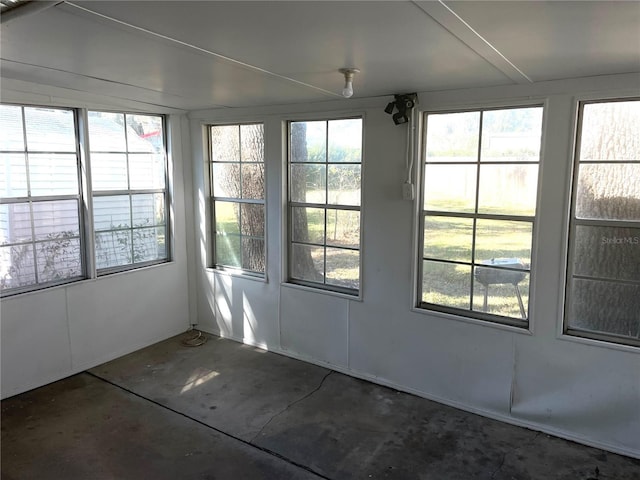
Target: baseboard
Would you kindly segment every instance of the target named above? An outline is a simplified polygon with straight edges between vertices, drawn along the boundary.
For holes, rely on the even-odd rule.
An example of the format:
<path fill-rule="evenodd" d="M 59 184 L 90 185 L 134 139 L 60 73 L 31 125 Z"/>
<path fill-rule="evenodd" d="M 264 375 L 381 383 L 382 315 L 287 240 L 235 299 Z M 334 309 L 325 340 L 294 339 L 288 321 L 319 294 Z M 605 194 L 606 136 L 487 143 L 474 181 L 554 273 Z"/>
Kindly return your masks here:
<path fill-rule="evenodd" d="M 633 458 L 640 459 L 640 452 L 604 442 L 595 441 L 560 429 L 556 429 L 545 425 L 517 418 L 494 411 L 479 408 L 398 384 L 390 380 L 342 366 L 329 363 L 289 350 L 270 346 L 231 335 L 226 335 L 214 329 L 201 328 L 202 331 L 216 336 L 263 349 L 268 351 L 329 369 L 356 378 L 404 392 L 461 410 L 495 420 L 547 434 L 577 443 Z"/>

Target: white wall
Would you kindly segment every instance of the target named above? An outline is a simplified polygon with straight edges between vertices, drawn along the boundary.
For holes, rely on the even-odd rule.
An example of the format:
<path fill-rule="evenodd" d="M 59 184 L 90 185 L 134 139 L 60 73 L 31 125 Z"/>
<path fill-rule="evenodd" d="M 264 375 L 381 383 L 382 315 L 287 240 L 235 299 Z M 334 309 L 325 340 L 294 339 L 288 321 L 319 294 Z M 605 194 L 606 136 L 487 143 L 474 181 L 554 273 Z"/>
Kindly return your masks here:
<path fill-rule="evenodd" d="M 201 329 L 265 348 L 489 416 L 640 458 L 640 353 L 638 349 L 563 336 L 561 326 L 567 221 L 576 103 L 578 99 L 640 94 L 640 76 L 635 74 L 541 83 L 532 85 L 420 94 L 420 110 L 499 105 L 530 101 L 545 103 L 544 146 L 538 203 L 539 217 L 534 241 L 531 319 L 529 331 L 472 321 L 451 315 L 430 313 L 413 309 L 414 270 L 415 204 L 401 199 L 401 184 L 404 178 L 405 127 L 397 127 L 383 111 L 388 99 L 350 100 L 313 105 L 235 110 L 191 112 L 195 220 L 193 247 L 197 289 L 197 317 Z M 284 195 L 285 144 L 282 129 L 285 120 L 325 112 L 330 115 L 365 114 L 365 141 L 363 183 L 363 271 L 361 300 L 284 284 Z M 267 282 L 229 275 L 206 268 L 211 239 L 207 203 L 208 187 L 202 124 L 244 121 L 265 122 L 267 175 Z"/>
<path fill-rule="evenodd" d="M 55 88 L 2 79 L 1 97 L 3 102 L 74 107 L 102 108 L 125 111 L 140 110 L 152 113 L 175 113 L 169 116 L 169 126 L 172 166 L 172 196 L 173 260 L 168 263 L 5 298 L 0 301 L 1 345 L 1 397 L 5 398 L 65 377 L 152 344 L 186 330 L 191 324 L 187 269 L 185 201 L 191 203 L 191 172 L 185 178 L 183 158 L 190 156 L 189 132 L 186 117 L 171 111 L 150 111 L 148 106 L 82 94 Z M 185 187 L 189 195 L 185 199 Z"/>

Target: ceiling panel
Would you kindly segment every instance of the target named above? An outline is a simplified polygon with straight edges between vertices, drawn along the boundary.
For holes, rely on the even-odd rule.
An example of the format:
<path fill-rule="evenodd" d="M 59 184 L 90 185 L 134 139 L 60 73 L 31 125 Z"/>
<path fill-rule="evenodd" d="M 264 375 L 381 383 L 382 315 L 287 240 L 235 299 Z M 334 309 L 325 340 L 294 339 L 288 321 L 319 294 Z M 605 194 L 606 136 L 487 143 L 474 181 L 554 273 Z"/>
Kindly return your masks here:
<path fill-rule="evenodd" d="M 52 81 L 67 83 L 67 88 L 85 90 L 99 80 L 110 83 L 113 88 L 120 86 L 122 94 L 129 94 L 132 87 L 144 90 L 145 101 L 178 108 L 189 109 L 220 106 L 245 106 L 325 100 L 336 96 L 296 84 L 274 76 L 267 75 L 194 49 L 152 36 L 97 17 L 87 18 L 82 11 L 80 16 L 67 5 L 13 21 L 2 28 L 2 57 L 5 66 L 10 65 L 7 73 L 18 79 L 39 82 L 43 74 L 42 69 L 49 69 Z"/>
<path fill-rule="evenodd" d="M 368 2 L 239 2 L 75 2 L 94 11 L 261 68 L 328 90 L 339 92 L 342 87 L 338 67 L 355 66 L 362 71 L 356 78 L 356 96 L 383 95 L 401 91 L 427 90 L 507 84 L 510 80 L 411 2 L 384 1 Z"/>
<path fill-rule="evenodd" d="M 446 5 L 450 8 L 499 51 L 535 81 L 540 81 L 587 76 L 636 72 L 640 71 L 640 1 L 517 1 L 507 2 L 497 1 L 489 2 L 445 1 Z"/>
<path fill-rule="evenodd" d="M 338 67 L 353 66 L 362 70 L 354 79 L 355 98 L 409 92 L 506 85 L 562 78 L 640 71 L 640 2 L 603 2 L 367 1 L 262 1 L 258 2 L 180 1 L 86 1 L 78 2 L 37 2 L 55 6 L 27 14 L 27 6 L 14 9 L 10 20 L 1 22 L 1 76 L 181 109 L 221 108 L 325 101 L 339 98 L 343 83 Z"/>

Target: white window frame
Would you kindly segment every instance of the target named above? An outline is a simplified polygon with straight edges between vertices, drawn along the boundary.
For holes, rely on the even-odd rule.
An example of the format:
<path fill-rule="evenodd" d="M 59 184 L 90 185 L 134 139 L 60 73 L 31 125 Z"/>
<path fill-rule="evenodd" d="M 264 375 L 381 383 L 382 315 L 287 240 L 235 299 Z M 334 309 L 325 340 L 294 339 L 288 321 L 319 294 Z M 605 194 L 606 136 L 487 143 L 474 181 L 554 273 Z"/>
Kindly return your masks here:
<path fill-rule="evenodd" d="M 205 133 L 207 141 L 207 169 L 209 189 L 210 215 L 211 220 L 209 229 L 212 240 L 209 253 L 211 257 L 209 267 L 219 272 L 229 273 L 256 279 L 266 280 L 268 267 L 267 260 L 267 180 L 266 143 L 266 126 L 264 121 L 243 121 L 243 122 L 221 123 L 215 123 L 207 124 Z M 213 127 L 239 127 L 239 151 L 240 159 L 236 162 L 222 162 L 240 165 L 247 162 L 241 162 L 242 152 L 241 127 L 246 125 L 261 125 L 263 130 L 263 168 L 264 176 L 263 180 L 264 186 L 263 199 L 255 199 L 215 196 L 214 185 L 213 158 L 213 147 L 211 137 L 211 131 Z M 262 205 L 264 210 L 263 231 L 262 237 L 247 235 L 242 234 L 242 223 L 240 223 L 240 231 L 237 236 L 241 243 L 243 238 L 250 238 L 262 240 L 264 247 L 264 255 L 263 260 L 264 268 L 262 272 L 239 267 L 232 267 L 216 263 L 217 234 L 216 229 L 216 212 L 215 205 L 216 201 L 235 203 L 239 205 Z M 242 185 L 242 175 L 240 181 Z"/>
<path fill-rule="evenodd" d="M 534 301 L 533 292 L 535 265 L 536 226 L 539 220 L 540 189 L 544 147 L 544 126 L 547 107 L 546 102 L 534 100 L 530 102 L 504 102 L 488 105 L 484 104 L 420 111 L 421 138 L 417 145 L 416 151 L 420 151 L 420 166 L 418 170 L 419 188 L 415 211 L 418 217 L 416 223 L 417 231 L 415 236 L 416 242 L 415 254 L 416 262 L 414 266 L 415 290 L 415 299 L 413 310 L 420 313 L 428 313 L 507 329 L 512 328 L 516 331 L 528 332 L 531 324 L 531 311 Z M 520 215 L 478 214 L 479 213 L 462 214 L 447 212 L 429 211 L 424 209 L 426 156 L 427 118 L 429 114 L 439 114 L 473 112 L 481 113 L 498 110 L 521 109 L 527 108 L 542 108 L 543 114 L 541 133 L 540 155 L 538 162 L 538 177 L 536 187 L 536 210 L 533 216 Z M 437 216 L 450 216 L 473 219 L 472 276 L 478 265 L 475 260 L 475 224 L 477 219 L 530 222 L 532 227 L 531 240 L 531 256 L 529 268 L 525 270 L 529 275 L 529 292 L 525 319 L 519 319 L 492 314 L 482 311 L 452 307 L 423 302 L 424 237 L 426 216 L 433 213 Z M 480 148 L 479 146 L 477 164 L 489 164 L 480 160 Z M 473 279 L 471 283 L 470 298 L 473 299 Z M 480 122 L 479 141 L 482 137 L 482 122 Z M 478 184 L 476 184 L 476 210 L 477 206 Z M 512 165 L 506 161 L 499 164 Z M 518 162 L 526 165 L 532 162 Z"/>
<path fill-rule="evenodd" d="M 580 157 L 584 106 L 589 104 L 608 103 L 631 101 L 640 101 L 640 97 L 629 97 L 619 96 L 615 97 L 592 98 L 579 100 L 577 104 L 577 120 L 575 130 L 575 141 L 571 175 L 572 184 L 570 202 L 567 240 L 566 273 L 564 289 L 564 299 L 562 321 L 562 334 L 577 340 L 591 340 L 607 342 L 625 347 L 640 347 L 640 338 L 636 339 L 632 337 L 597 331 L 593 331 L 569 327 L 569 320 L 571 311 L 573 288 L 573 281 L 577 278 L 583 278 L 599 280 L 599 277 L 586 277 L 574 274 L 575 247 L 575 234 L 577 226 L 613 227 L 640 228 L 640 221 L 593 219 L 580 219 L 576 217 L 576 210 L 578 190 L 579 173 L 581 164 L 604 163 L 608 164 L 623 163 L 640 163 L 640 159 L 620 161 L 608 161 L 588 160 L 583 163 Z M 610 283 L 640 285 L 640 281 L 631 281 L 611 279 L 600 279 Z"/>
<path fill-rule="evenodd" d="M 31 242 L 21 242 L 17 244 L 8 243 L 4 246 L 25 245 L 32 245 L 35 270 L 35 283 L 2 291 L 0 296 L 5 297 L 39 290 L 51 287 L 75 282 L 87 278 L 86 238 L 84 210 L 84 204 L 85 198 L 83 194 L 85 180 L 82 175 L 81 154 L 79 138 L 79 110 L 71 107 L 47 106 L 28 104 L 3 103 L 1 104 L 20 108 L 21 114 L 24 151 L 2 151 L 7 154 L 16 153 L 24 154 L 25 160 L 27 187 L 27 195 L 23 197 L 3 197 L 1 203 L 5 205 L 20 204 L 28 204 L 30 213 L 32 238 Z M 71 154 L 71 152 L 41 151 L 33 151 L 28 148 L 25 114 L 25 108 L 38 108 L 71 112 L 73 117 L 75 144 L 76 167 L 78 186 L 77 194 L 52 195 L 42 196 L 33 196 L 31 192 L 31 173 L 29 167 L 29 157 L 31 153 L 35 155 L 44 154 Z M 36 225 L 33 218 L 33 205 L 37 203 L 60 200 L 76 200 L 78 207 L 78 221 L 79 233 L 77 237 L 68 237 L 78 239 L 80 252 L 80 271 L 79 275 L 58 280 L 39 282 L 38 277 L 38 271 L 36 245 L 45 241 L 34 239 Z"/>
<path fill-rule="evenodd" d="M 305 289 L 309 289 L 317 292 L 340 296 L 351 299 L 362 300 L 363 280 L 363 183 L 365 168 L 365 115 L 356 113 L 338 113 L 334 114 L 303 115 L 291 117 L 284 122 L 284 129 L 286 150 L 284 159 L 285 197 L 283 212 L 283 225 L 286 257 L 283 259 L 284 285 Z M 357 119 L 361 121 L 361 145 L 360 172 L 360 193 L 359 206 L 332 204 L 325 203 L 291 202 L 291 123 L 310 122 L 327 122 L 325 144 L 328 148 L 328 122 L 352 119 Z M 325 213 L 325 234 L 326 232 L 326 210 L 346 210 L 359 212 L 359 243 L 358 248 L 335 247 L 359 252 L 358 271 L 358 289 L 353 289 L 326 283 L 326 251 L 327 245 L 326 237 L 322 246 L 325 250 L 324 257 L 324 282 L 315 282 L 306 280 L 294 279 L 292 273 L 292 225 L 292 211 L 295 207 L 323 209 Z M 334 164 L 325 159 L 324 165 Z M 351 165 L 351 163 L 340 162 L 335 164 Z M 328 181 L 325 186 L 328 190 Z"/>
<path fill-rule="evenodd" d="M 172 203 L 170 179 L 171 165 L 169 151 L 169 128 L 167 115 L 155 113 L 83 108 L 65 105 L 41 105 L 28 103 L 2 102 L 2 105 L 20 107 L 22 112 L 27 108 L 38 108 L 64 110 L 74 112 L 74 129 L 78 170 L 78 195 L 63 195 L 37 197 L 37 200 L 31 200 L 31 196 L 11 198 L 3 198 L 2 204 L 29 203 L 40 201 L 66 199 L 77 199 L 79 206 L 79 224 L 80 256 L 82 268 L 82 275 L 57 281 L 38 283 L 27 286 L 9 289 L 0 293 L 1 298 L 5 298 L 21 294 L 31 293 L 54 287 L 63 286 L 104 275 L 135 270 L 146 267 L 170 263 L 173 259 L 172 217 L 171 219 Z M 95 245 L 93 223 L 93 211 L 91 179 L 91 155 L 88 137 L 88 111 L 97 111 L 122 114 L 155 116 L 162 118 L 164 157 L 164 186 L 163 190 L 165 205 L 165 258 L 149 261 L 129 264 L 96 271 Z"/>
<path fill-rule="evenodd" d="M 130 213 L 132 216 L 132 200 L 135 195 L 158 194 L 163 194 L 165 213 L 164 224 L 165 234 L 165 257 L 158 259 L 139 262 L 135 262 L 132 252 L 132 262 L 103 268 L 97 268 L 97 264 L 95 240 L 97 233 L 94 226 L 92 234 L 94 239 L 93 248 L 93 260 L 96 267 L 97 276 L 107 275 L 170 262 L 172 253 L 171 222 L 170 213 L 171 211 L 169 177 L 167 116 L 162 114 L 108 110 L 86 109 L 82 112 L 88 116 L 89 112 L 98 112 L 124 115 L 125 125 L 127 116 L 132 115 L 159 117 L 161 120 L 164 157 L 164 187 L 151 189 L 131 189 L 129 185 L 127 189 L 117 190 L 95 190 L 91 184 L 90 193 L 92 197 L 92 216 L 93 212 L 93 199 L 101 197 L 118 196 L 129 196 Z M 130 181 L 129 173 L 130 167 L 129 157 L 132 152 L 128 150 L 124 151 L 92 151 L 90 143 L 90 131 L 89 122 L 86 121 L 89 132 L 86 143 L 88 147 L 87 154 L 90 160 L 93 153 L 101 154 L 108 153 L 124 154 L 126 158 L 128 185 Z M 132 235 L 135 230 L 141 228 L 133 226 L 132 221 L 130 226 L 122 231 L 131 231 Z M 127 139 L 127 129 L 124 127 L 125 137 Z M 133 240 L 130 248 L 134 248 Z"/>

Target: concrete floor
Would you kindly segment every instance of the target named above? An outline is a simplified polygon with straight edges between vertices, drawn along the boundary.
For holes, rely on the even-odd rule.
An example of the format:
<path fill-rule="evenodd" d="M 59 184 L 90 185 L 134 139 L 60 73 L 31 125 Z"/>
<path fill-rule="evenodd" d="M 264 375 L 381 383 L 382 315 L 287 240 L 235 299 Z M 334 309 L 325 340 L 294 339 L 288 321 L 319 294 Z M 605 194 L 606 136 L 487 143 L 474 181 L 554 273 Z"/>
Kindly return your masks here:
<path fill-rule="evenodd" d="M 186 347 L 175 337 L 87 372 L 2 401 L 1 479 L 75 480 L 84 479 L 352 479 L 497 479 L 640 480 L 640 461 L 595 449 L 495 421 L 248 346 L 213 337 L 202 347 Z"/>

